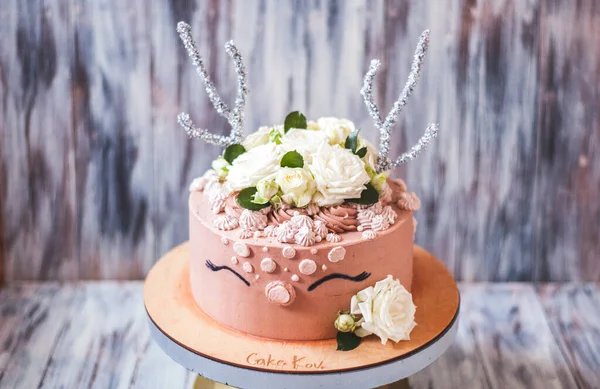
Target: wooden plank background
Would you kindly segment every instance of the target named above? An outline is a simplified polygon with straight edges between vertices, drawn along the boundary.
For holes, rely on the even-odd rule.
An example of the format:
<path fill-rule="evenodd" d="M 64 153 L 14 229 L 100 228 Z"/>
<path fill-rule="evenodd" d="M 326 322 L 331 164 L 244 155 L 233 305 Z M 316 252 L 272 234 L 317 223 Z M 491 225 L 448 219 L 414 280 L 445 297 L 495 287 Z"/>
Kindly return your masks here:
<path fill-rule="evenodd" d="M 151 338 L 142 299 L 143 285 L 138 281 L 125 282 L 104 281 L 68 283 L 33 283 L 21 282 L 0 290 L 0 388 L 139 388 L 144 389 L 191 388 L 196 375 L 171 360 Z M 597 389 L 600 385 L 600 289 L 597 284 L 545 284 L 538 287 L 526 284 L 460 284 L 462 301 L 457 338 L 447 351 L 431 365 L 409 378 L 411 389 L 462 389 L 466 388 L 499 389 L 531 389 L 568 388 Z"/>
<path fill-rule="evenodd" d="M 272 0 L 186 1 L 147 1 L 3 0 L 0 11 L 0 240 L 6 280 L 130 279 L 143 277 L 159 255 L 187 237 L 187 184 L 205 170 L 219 149 L 187 138 L 174 119 L 180 110 L 189 111 L 197 124 L 225 134 L 228 126 L 213 110 L 175 32 L 176 21 L 188 20 L 220 92 L 229 101 L 235 97 L 234 73 L 222 45 L 232 37 L 246 56 L 251 92 L 246 112 L 246 132 L 261 124 L 280 123 L 288 112 L 297 108 L 313 118 L 323 115 L 350 117 L 373 140 L 377 139 L 358 90 L 370 59 L 378 56 L 384 63 L 376 82 L 379 106 L 388 110 L 404 83 L 419 32 L 431 28 L 431 46 L 422 79 L 394 132 L 392 151 L 397 154 L 416 141 L 430 120 L 441 123 L 440 137 L 426 154 L 396 171 L 422 198 L 417 241 L 443 260 L 458 279 L 470 281 L 531 280 L 535 281 L 600 280 L 600 3 L 593 0 L 508 0 L 422 1 L 276 1 Z"/>

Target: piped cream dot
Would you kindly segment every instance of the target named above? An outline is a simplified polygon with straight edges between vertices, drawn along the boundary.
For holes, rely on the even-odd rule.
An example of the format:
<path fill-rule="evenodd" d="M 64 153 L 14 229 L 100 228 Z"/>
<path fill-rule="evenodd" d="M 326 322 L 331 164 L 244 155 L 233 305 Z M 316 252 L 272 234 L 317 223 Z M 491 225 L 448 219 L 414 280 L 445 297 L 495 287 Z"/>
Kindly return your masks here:
<path fill-rule="evenodd" d="M 269 251 L 268 246 L 267 248 L 266 246 L 262 248 L 262 252 L 264 252 L 265 253 Z"/>
<path fill-rule="evenodd" d="M 270 273 L 274 272 L 277 266 L 274 260 L 270 258 L 264 258 L 261 262 L 260 264 L 261 270 L 265 272 Z"/>
<path fill-rule="evenodd" d="M 357 228 L 357 232 L 358 231 L 360 232 L 364 230 L 364 227 L 361 225 L 360 224 Z"/>
<path fill-rule="evenodd" d="M 237 265 L 239 262 L 238 258 L 234 256 L 230 258 L 232 259 L 231 260 L 232 264 Z"/>
<path fill-rule="evenodd" d="M 255 239 L 257 239 L 261 237 L 262 235 L 261 231 L 255 231 L 253 235 Z"/>
<path fill-rule="evenodd" d="M 282 250 L 282 254 L 285 258 L 290 259 L 294 258 L 296 254 L 296 250 L 293 247 L 289 246 L 285 246 Z"/>
<path fill-rule="evenodd" d="M 322 266 L 322 270 L 325 271 L 327 270 L 327 265 L 323 264 Z"/>
<path fill-rule="evenodd" d="M 243 271 L 247 273 L 251 273 L 255 270 L 254 269 L 251 263 L 247 262 L 246 262 L 242 265 Z"/>
<path fill-rule="evenodd" d="M 304 259 L 300 262 L 299 267 L 300 274 L 309 275 L 313 274 L 316 270 L 317 266 L 314 260 L 308 259 Z"/>
<path fill-rule="evenodd" d="M 238 255 L 242 257 L 249 257 L 251 252 L 250 249 L 245 243 L 241 242 L 235 242 L 233 246 L 234 252 Z"/>
<path fill-rule="evenodd" d="M 289 270 L 286 266 L 284 269 L 285 272 L 288 272 Z"/>
<path fill-rule="evenodd" d="M 227 237 L 222 237 L 221 240 L 222 244 L 227 245 L 229 244 L 229 241 Z"/>
<path fill-rule="evenodd" d="M 328 257 L 329 261 L 335 263 L 340 261 L 344 259 L 346 252 L 345 248 L 340 246 L 339 246 L 332 248 L 330 252 L 328 253 Z"/>
<path fill-rule="evenodd" d="M 299 279 L 300 279 L 298 275 L 294 274 L 291 276 L 291 280 L 295 282 L 299 281 Z"/>
<path fill-rule="evenodd" d="M 260 275 L 258 274 L 257 275 L 256 273 L 255 278 L 257 281 L 260 277 Z"/>
<path fill-rule="evenodd" d="M 318 251 L 316 248 L 312 248 L 310 252 L 311 252 L 311 254 L 315 255 L 319 252 Z"/>
<path fill-rule="evenodd" d="M 371 230 L 364 230 L 361 235 L 363 239 L 370 240 L 374 239 L 377 237 L 377 233 L 375 231 Z"/>
<path fill-rule="evenodd" d="M 318 235 L 315 237 L 315 241 L 318 243 L 322 241 L 322 237 Z"/>

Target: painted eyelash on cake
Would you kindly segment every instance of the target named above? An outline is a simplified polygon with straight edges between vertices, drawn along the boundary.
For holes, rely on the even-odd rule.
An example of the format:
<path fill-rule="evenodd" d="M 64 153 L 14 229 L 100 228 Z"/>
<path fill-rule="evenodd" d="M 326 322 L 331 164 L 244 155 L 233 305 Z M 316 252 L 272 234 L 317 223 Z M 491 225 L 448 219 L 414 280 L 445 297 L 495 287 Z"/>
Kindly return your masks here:
<path fill-rule="evenodd" d="M 333 273 L 325 276 L 311 284 L 308 288 L 308 291 L 311 292 L 312 291 L 322 284 L 328 281 L 335 279 L 342 279 L 351 281 L 356 282 L 360 282 L 365 280 L 370 277 L 371 273 L 367 272 L 363 272 L 356 276 L 350 276 L 345 274 L 337 273 Z"/>
<path fill-rule="evenodd" d="M 250 286 L 250 284 L 246 279 L 233 269 L 228 266 L 218 266 L 213 263 L 209 260 L 207 260 L 206 263 L 206 267 L 215 272 L 222 270 L 227 270 L 231 272 L 235 275 L 248 286 Z"/>

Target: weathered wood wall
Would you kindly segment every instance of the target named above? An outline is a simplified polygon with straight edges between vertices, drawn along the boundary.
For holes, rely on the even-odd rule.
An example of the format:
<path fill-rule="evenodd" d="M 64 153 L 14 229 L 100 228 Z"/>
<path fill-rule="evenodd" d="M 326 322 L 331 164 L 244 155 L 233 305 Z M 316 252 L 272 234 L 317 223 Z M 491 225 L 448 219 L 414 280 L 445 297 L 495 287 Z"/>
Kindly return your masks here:
<path fill-rule="evenodd" d="M 235 97 L 234 71 L 222 47 L 232 37 L 244 53 L 249 70 L 251 93 L 246 112 L 247 131 L 261 124 L 281 122 L 289 110 L 298 109 L 310 116 L 331 115 L 353 118 L 372 139 L 376 137 L 359 93 L 362 78 L 372 56 L 382 59 L 384 66 L 376 83 L 379 105 L 388 109 L 403 85 L 418 35 L 424 28 L 432 29 L 432 42 L 422 79 L 394 133 L 393 151 L 399 153 L 418 138 L 429 120 L 441 123 L 441 136 L 426 154 L 397 171 L 422 198 L 417 241 L 442 259 L 460 280 L 600 280 L 600 3 L 596 1 L 522 0 L 408 1 L 260 1 L 148 1 L 2 0 L 0 11 L 0 227 L 6 279 L 53 279 L 142 278 L 159 255 L 187 237 L 187 186 L 219 152 L 217 148 L 187 139 L 174 120 L 180 110 L 190 111 L 197 124 L 226 133 L 226 122 L 215 114 L 174 30 L 177 20 L 189 21 L 220 91 L 228 99 Z"/>

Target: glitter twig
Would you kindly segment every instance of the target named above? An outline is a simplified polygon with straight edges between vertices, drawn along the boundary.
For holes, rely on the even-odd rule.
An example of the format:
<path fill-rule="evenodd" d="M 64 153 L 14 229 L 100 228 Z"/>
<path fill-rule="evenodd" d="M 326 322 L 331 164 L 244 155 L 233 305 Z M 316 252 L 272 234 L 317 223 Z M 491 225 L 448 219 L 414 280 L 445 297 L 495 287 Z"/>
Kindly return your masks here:
<path fill-rule="evenodd" d="M 375 127 L 378 129 L 382 128 L 383 124 L 378 108 L 376 104 L 373 99 L 372 89 L 374 78 L 381 64 L 379 60 L 373 59 L 370 64 L 370 67 L 364 78 L 363 86 L 360 92 L 363 97 L 366 106 L 370 115 L 375 123 Z"/>
<path fill-rule="evenodd" d="M 237 76 L 238 86 L 237 95 L 233 112 L 229 107 L 219 96 L 213 83 L 205 67 L 191 34 L 191 28 L 186 22 L 179 22 L 177 26 L 177 31 L 199 75 L 204 82 L 206 91 L 209 99 L 219 114 L 228 120 L 232 128 L 231 132 L 229 136 L 224 136 L 210 133 L 206 130 L 195 127 L 187 113 L 180 113 L 178 116 L 178 122 L 190 137 L 199 138 L 209 143 L 225 147 L 232 144 L 241 142 L 243 135 L 243 130 L 244 108 L 248 92 L 247 81 L 247 73 L 240 53 L 232 41 L 227 42 L 225 47 L 228 54 L 233 60 Z"/>
<path fill-rule="evenodd" d="M 389 157 L 389 149 L 390 133 L 391 127 L 395 124 L 402 109 L 406 104 L 417 83 L 421 72 L 425 54 L 428 48 L 430 31 L 426 29 L 421 35 L 415 51 L 410 73 L 406 83 L 399 97 L 383 122 L 377 106 L 374 102 L 372 94 L 374 77 L 380 65 L 378 60 L 371 61 L 369 70 L 365 76 L 361 92 L 370 115 L 374 121 L 380 135 L 379 155 L 376 168 L 379 173 L 390 169 L 415 158 L 429 143 L 437 134 L 438 126 L 433 124 L 429 125 L 425 133 L 411 149 L 392 162 Z"/>
<path fill-rule="evenodd" d="M 402 164 L 411 160 L 415 159 L 419 153 L 425 149 L 434 138 L 438 136 L 439 125 L 435 123 L 428 124 L 428 126 L 424 134 L 412 148 L 408 151 L 404 153 L 394 161 L 391 164 L 392 167 L 396 167 Z"/>

